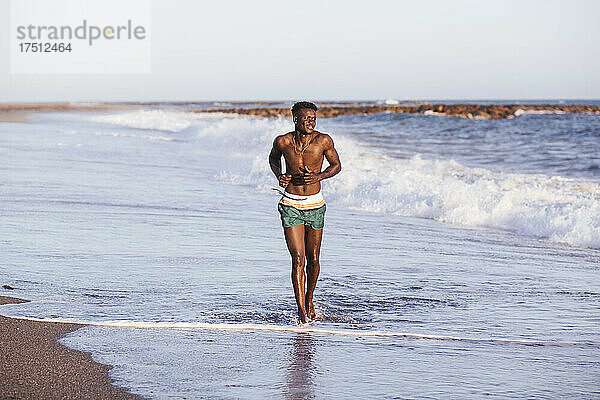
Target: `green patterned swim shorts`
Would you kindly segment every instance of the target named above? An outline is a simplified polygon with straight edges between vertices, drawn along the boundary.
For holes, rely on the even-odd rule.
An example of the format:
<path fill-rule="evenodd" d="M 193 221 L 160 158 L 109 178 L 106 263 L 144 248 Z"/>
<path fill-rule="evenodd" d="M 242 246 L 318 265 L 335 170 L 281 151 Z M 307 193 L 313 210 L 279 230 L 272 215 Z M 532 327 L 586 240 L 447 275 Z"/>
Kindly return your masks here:
<path fill-rule="evenodd" d="M 326 209 L 326 204 L 316 209 L 306 210 L 299 210 L 291 206 L 287 206 L 280 203 L 278 205 L 278 210 L 280 214 L 283 227 L 286 228 L 303 224 L 315 230 L 321 230 L 324 226 L 324 217 Z"/>

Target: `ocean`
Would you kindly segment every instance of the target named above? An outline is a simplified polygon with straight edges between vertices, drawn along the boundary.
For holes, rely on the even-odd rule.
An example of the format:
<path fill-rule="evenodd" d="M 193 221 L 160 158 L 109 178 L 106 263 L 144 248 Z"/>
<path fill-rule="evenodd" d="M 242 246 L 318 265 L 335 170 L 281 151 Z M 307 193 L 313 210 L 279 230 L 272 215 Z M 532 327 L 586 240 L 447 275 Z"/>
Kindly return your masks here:
<path fill-rule="evenodd" d="M 322 184 L 328 207 L 321 256 L 321 274 L 314 297 L 318 320 L 299 327 L 290 276 L 290 263 L 276 207 L 280 197 L 273 189 L 277 186 L 266 159 L 276 135 L 292 130 L 291 120 L 216 113 L 187 113 L 167 105 L 145 105 L 136 110 L 95 113 L 52 113 L 32 115 L 30 123 L 0 123 L 1 168 L 0 281 L 16 289 L 3 294 L 29 299 L 30 303 L 2 306 L 0 313 L 7 316 L 90 323 L 60 340 L 69 347 L 90 352 L 96 361 L 113 365 L 112 377 L 128 390 L 151 399 L 289 399 L 600 398 L 600 115 L 519 113 L 514 119 L 476 120 L 430 115 L 379 113 L 317 120 L 317 130 L 331 134 L 342 162 L 343 172 Z"/>

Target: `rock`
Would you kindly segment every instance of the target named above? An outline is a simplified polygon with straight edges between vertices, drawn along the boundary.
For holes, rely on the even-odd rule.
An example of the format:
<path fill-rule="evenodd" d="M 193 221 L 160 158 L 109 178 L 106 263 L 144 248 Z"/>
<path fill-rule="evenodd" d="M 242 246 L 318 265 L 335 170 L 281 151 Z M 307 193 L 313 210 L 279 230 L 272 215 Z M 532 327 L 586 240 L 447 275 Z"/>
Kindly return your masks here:
<path fill-rule="evenodd" d="M 367 106 L 356 105 L 352 103 L 342 106 L 331 106 L 324 104 L 320 106 L 316 116 L 320 118 L 332 118 L 344 115 L 357 114 L 371 114 L 380 112 L 421 114 L 434 115 L 442 115 L 474 119 L 507 119 L 512 118 L 516 115 L 525 115 L 534 111 L 538 113 L 600 113 L 600 107 L 596 106 L 538 105 L 498 105 L 464 104 L 431 104 L 425 102 L 412 105 L 395 105 L 391 104 Z M 233 108 L 194 110 L 189 112 L 203 113 L 207 112 L 232 113 L 244 115 L 253 115 L 268 118 L 291 118 L 291 112 L 289 108 L 279 107 Z"/>

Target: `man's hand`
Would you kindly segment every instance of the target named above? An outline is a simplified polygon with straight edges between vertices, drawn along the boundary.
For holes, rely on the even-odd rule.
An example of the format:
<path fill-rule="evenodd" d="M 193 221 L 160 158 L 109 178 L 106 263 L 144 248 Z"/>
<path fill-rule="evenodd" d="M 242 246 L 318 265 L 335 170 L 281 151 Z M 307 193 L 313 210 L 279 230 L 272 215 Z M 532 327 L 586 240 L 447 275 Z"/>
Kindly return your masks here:
<path fill-rule="evenodd" d="M 319 182 L 321 180 L 318 174 L 314 173 L 309 167 L 305 166 L 306 167 L 300 167 L 300 171 L 302 172 L 302 178 L 304 185 L 308 185 Z"/>
<path fill-rule="evenodd" d="M 291 180 L 292 176 L 291 174 L 281 174 L 279 178 L 279 184 L 281 187 L 286 188 L 289 184 Z"/>

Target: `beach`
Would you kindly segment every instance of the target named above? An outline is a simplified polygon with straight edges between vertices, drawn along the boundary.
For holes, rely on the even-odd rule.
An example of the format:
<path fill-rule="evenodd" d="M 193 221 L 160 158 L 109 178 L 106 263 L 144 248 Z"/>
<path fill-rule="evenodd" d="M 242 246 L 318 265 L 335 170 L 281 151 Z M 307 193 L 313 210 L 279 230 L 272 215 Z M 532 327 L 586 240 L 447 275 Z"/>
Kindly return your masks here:
<path fill-rule="evenodd" d="M 0 316 L 0 334 L 2 338 L 0 352 L 0 385 L 2 398 L 29 399 L 56 399 L 60 398 L 79 399 L 139 399 L 140 397 L 127 393 L 124 389 L 114 386 L 109 376 L 110 367 L 94 362 L 89 354 L 69 349 L 57 342 L 63 336 L 80 328 L 79 324 L 63 324 L 21 320 Z M 25 300 L 0 295 L 0 305 L 25 303 Z"/>
<path fill-rule="evenodd" d="M 98 102 L 88 103 L 78 103 L 54 102 L 52 103 L 0 103 L 0 122 L 26 122 L 28 116 L 35 113 L 52 112 L 67 112 L 79 111 L 86 112 L 116 110 L 124 110 L 129 108 L 124 105 L 110 104 Z"/>
<path fill-rule="evenodd" d="M 297 400 L 413 400 L 600 399 L 600 23 L 600 1 L 491 1 L 255 2 L 79 1 L 17 0 L 0 2 L 4 61 L 0 83 L 0 399 Z"/>
<path fill-rule="evenodd" d="M 42 111 L 28 114 L 27 123 L 0 122 L 0 151 L 6 162 L 3 170 L 0 284 L 11 286 L 2 293 L 31 301 L 0 306 L 3 334 L 11 340 L 4 361 L 15 367 L 13 354 L 24 345 L 23 356 L 35 370 L 2 375 L 17 390 L 28 375 L 40 378 L 55 372 L 55 384 L 35 385 L 34 390 L 62 389 L 67 370 L 89 388 L 64 388 L 67 398 L 88 390 L 108 390 L 96 398 L 128 396 L 110 382 L 144 398 L 338 399 L 343 398 L 597 398 L 600 375 L 600 336 L 597 328 L 600 290 L 596 267 L 600 261 L 600 189 L 597 102 L 548 103 L 508 101 L 493 106 L 509 110 L 513 118 L 456 118 L 427 107 L 418 112 L 387 112 L 376 102 L 324 105 L 333 109 L 350 107 L 351 112 L 319 119 L 316 129 L 331 134 L 343 163 L 342 173 L 322 183 L 327 209 L 321 259 L 321 274 L 315 293 L 316 321 L 299 327 L 290 279 L 290 262 L 276 209 L 280 196 L 266 159 L 275 136 L 291 129 L 287 103 L 127 103 L 124 109 Z M 79 364 L 61 370 L 65 357 Z M 5 395 L 27 398 L 27 393 L 10 391 Z M 260 116 L 264 109 L 276 109 L 271 117 Z M 488 104 L 479 104 L 480 111 L 492 114 Z"/>

